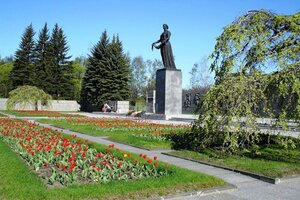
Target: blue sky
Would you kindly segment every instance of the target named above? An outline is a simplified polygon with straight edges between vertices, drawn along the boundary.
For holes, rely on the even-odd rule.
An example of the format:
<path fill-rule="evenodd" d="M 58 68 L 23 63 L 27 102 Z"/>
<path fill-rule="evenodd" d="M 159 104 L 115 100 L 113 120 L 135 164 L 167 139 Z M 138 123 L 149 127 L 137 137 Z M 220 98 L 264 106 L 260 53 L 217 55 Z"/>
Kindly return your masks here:
<path fill-rule="evenodd" d="M 200 61 L 204 56 L 208 56 L 213 51 L 216 37 L 222 33 L 222 28 L 230 23 L 237 17 L 249 10 L 258 9 L 266 9 L 281 14 L 289 15 L 300 11 L 300 0 L 147 0 L 72 0 L 50 0 L 46 1 L 32 0 L 1 0 L 0 23 L 0 55 L 2 58 L 6 56 L 14 55 L 26 26 L 32 23 L 35 30 L 38 34 L 46 21 L 51 30 L 56 22 L 62 27 L 66 35 L 70 49 L 69 54 L 74 58 L 77 56 L 87 56 L 94 44 L 98 42 L 103 31 L 107 30 L 109 37 L 114 34 L 118 34 L 123 44 L 125 52 L 129 52 L 131 58 L 141 56 L 145 59 L 160 59 L 160 54 L 158 50 L 151 52 L 151 44 L 158 39 L 162 31 L 162 24 L 167 23 L 172 34 L 171 41 L 177 67 L 183 71 L 183 86 L 188 87 L 190 77 L 189 73 L 194 63 Z"/>

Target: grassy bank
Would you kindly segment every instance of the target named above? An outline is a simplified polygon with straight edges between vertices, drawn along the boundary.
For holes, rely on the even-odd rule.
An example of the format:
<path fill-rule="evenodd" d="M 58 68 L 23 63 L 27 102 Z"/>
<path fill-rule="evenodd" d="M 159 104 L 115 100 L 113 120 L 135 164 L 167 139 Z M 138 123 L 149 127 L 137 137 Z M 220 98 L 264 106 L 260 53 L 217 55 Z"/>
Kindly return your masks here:
<path fill-rule="evenodd" d="M 259 151 L 259 153 L 255 153 L 250 150 L 246 151 L 240 152 L 234 155 L 215 150 L 209 150 L 209 149 L 198 152 L 196 152 L 185 150 L 175 151 L 171 152 L 171 154 L 195 160 L 197 160 L 234 169 L 246 171 L 267 176 L 273 178 L 278 178 L 282 177 L 296 174 L 300 174 L 300 149 L 286 150 L 281 148 L 275 147 L 262 147 Z"/>

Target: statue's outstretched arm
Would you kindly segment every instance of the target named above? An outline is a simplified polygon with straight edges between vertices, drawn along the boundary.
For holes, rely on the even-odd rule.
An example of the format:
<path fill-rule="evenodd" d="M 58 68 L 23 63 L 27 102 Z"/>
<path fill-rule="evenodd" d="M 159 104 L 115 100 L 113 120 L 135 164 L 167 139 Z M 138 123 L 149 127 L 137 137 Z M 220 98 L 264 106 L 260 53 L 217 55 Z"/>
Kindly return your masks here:
<path fill-rule="evenodd" d="M 154 47 L 158 48 L 154 45 L 160 42 L 160 39 L 156 41 L 157 42 L 152 43 L 152 45 L 151 49 L 153 50 L 153 46 Z"/>

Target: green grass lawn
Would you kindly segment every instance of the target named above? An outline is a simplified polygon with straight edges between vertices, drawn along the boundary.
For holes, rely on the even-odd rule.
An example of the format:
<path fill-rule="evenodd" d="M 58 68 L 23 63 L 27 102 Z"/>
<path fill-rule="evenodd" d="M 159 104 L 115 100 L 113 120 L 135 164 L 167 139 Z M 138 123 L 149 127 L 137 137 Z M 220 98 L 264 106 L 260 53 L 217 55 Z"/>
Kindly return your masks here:
<path fill-rule="evenodd" d="M 0 117 L 4 117 L 6 116 L 0 113 Z"/>
<path fill-rule="evenodd" d="M 6 110 L 2 110 L 1 112 L 12 115 L 19 117 L 78 117 L 82 116 L 75 113 L 73 114 L 69 114 L 65 112 L 49 111 L 18 111 L 14 110 L 10 111 Z"/>
<path fill-rule="evenodd" d="M 191 159 L 202 161 L 214 164 L 227 167 L 234 169 L 246 171 L 263 175 L 274 178 L 278 178 L 290 175 L 300 174 L 300 149 L 292 150 L 286 150 L 278 148 L 266 147 L 268 148 L 261 148 L 259 154 L 252 153 L 248 151 L 238 153 L 238 155 L 230 155 L 219 151 L 209 150 L 204 150 L 200 152 L 196 152 L 184 150 L 170 152 L 172 154 L 184 157 Z"/>
<path fill-rule="evenodd" d="M 171 166 L 168 167 L 174 172 L 167 177 L 153 178 L 147 178 L 139 180 L 125 181 L 116 181 L 105 184 L 88 184 L 74 185 L 67 187 L 48 188 L 27 166 L 22 159 L 18 156 L 0 139 L 0 199 L 142 199 L 152 197 L 196 190 L 227 185 L 223 180 L 203 174 Z"/>
<path fill-rule="evenodd" d="M 149 130 L 162 131 L 167 129 L 167 131 L 180 132 L 184 131 L 187 128 L 167 126 L 169 127 L 161 127 L 161 125 L 157 125 L 153 124 L 147 127 L 143 127 L 139 128 L 136 124 L 131 125 L 130 119 L 128 127 L 121 127 L 119 128 L 115 127 L 118 122 L 115 121 L 123 121 L 119 119 L 106 119 L 104 120 L 111 123 L 111 127 L 107 127 L 107 123 L 105 127 L 101 127 L 101 124 L 97 125 L 89 123 L 78 123 L 66 120 L 67 119 L 39 119 L 38 121 L 42 123 L 46 123 L 51 124 L 58 127 L 65 128 L 75 131 L 95 136 L 107 136 L 110 140 L 114 141 L 128 144 L 139 147 L 150 149 L 171 149 L 171 142 L 160 135 L 148 136 L 147 133 Z M 134 134 L 134 133 L 140 132 L 144 134 Z"/>

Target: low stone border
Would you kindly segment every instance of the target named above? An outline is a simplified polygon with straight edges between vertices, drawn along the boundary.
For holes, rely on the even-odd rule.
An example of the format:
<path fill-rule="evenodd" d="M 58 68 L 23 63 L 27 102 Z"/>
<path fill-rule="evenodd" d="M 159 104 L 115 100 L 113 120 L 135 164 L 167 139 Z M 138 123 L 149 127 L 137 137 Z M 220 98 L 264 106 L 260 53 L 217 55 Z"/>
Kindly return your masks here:
<path fill-rule="evenodd" d="M 214 188 L 204 189 L 203 190 L 187 192 L 175 194 L 173 195 L 162 196 L 162 197 L 151 198 L 148 200 L 163 200 L 180 199 L 185 199 L 191 197 L 198 197 L 210 195 L 214 194 L 218 194 L 226 192 L 230 192 L 238 188 L 234 185 L 230 184 L 228 186 L 218 187 Z"/>
<path fill-rule="evenodd" d="M 273 184 L 278 184 L 282 182 L 286 181 L 293 178 L 300 178 L 300 174 L 295 175 L 287 176 L 280 178 L 273 178 L 263 175 L 245 171 L 236 169 L 228 168 L 230 167 L 221 166 L 219 165 L 206 162 L 183 157 L 181 156 L 175 155 L 168 153 L 162 152 L 162 154 L 169 156 L 180 158 L 186 160 L 203 164 L 219 168 L 235 172 L 252 177 L 260 180 L 266 182 Z"/>

